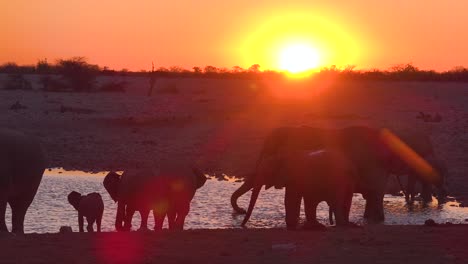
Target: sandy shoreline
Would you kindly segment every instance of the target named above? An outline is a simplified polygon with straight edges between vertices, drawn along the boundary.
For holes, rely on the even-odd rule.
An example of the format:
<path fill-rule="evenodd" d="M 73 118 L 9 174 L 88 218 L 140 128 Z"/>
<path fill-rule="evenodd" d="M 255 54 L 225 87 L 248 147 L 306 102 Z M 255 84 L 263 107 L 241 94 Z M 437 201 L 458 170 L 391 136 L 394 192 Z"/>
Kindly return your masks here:
<path fill-rule="evenodd" d="M 279 229 L 235 230 L 191 230 L 180 232 L 165 231 L 158 233 L 151 232 L 111 233 L 92 234 L 84 233 L 58 234 L 31 234 L 15 237 L 0 235 L 0 263 L 227 263 L 368 263 L 467 263 L 468 225 L 453 225 L 441 227 L 413 226 L 369 226 L 359 229 L 340 230 L 331 228 L 324 232 L 289 231 Z"/>

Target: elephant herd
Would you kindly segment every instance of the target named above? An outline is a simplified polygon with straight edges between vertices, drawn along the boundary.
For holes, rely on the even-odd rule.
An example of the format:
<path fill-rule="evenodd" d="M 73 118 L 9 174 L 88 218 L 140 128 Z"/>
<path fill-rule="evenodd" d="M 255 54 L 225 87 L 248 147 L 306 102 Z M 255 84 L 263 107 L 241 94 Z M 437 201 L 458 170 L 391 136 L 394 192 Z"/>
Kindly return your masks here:
<path fill-rule="evenodd" d="M 246 224 L 252 214 L 258 196 L 262 187 L 269 188 L 285 188 L 286 225 L 288 229 L 297 229 L 300 206 L 303 199 L 306 218 L 305 229 L 324 228 L 316 219 L 316 209 L 319 202 L 326 201 L 330 209 L 330 219 L 334 214 L 337 226 L 355 226 L 349 220 L 349 215 L 353 193 L 361 193 L 366 202 L 364 216 L 369 222 L 380 222 L 384 220 L 383 200 L 389 175 L 408 175 L 406 199 L 411 202 L 415 193 L 415 183 L 420 182 L 422 186 L 421 196 L 426 202 L 432 200 L 433 189 L 437 191 L 437 196 L 440 200 L 446 196 L 445 182 L 447 170 L 443 162 L 436 157 L 430 138 L 424 133 L 406 132 L 395 134 L 385 129 L 377 129 L 364 126 L 354 126 L 338 129 L 327 129 L 302 126 L 304 127 L 282 127 L 275 129 L 266 137 L 254 170 L 231 196 L 231 205 L 237 213 L 246 214 L 242 226 Z M 189 212 L 191 202 L 197 189 L 203 186 L 207 179 L 202 171 L 197 168 L 175 164 L 175 166 L 165 166 L 155 170 L 151 168 L 125 171 L 122 175 L 110 171 L 104 179 L 103 184 L 110 196 L 117 204 L 115 227 L 117 231 L 127 231 L 131 229 L 131 223 L 135 210 L 141 214 L 140 230 L 146 230 L 148 214 L 152 211 L 155 221 L 154 230 L 161 230 L 166 216 L 170 229 L 183 229 L 185 219 Z M 22 133 L 8 130 L 0 130 L 0 231 L 8 231 L 5 220 L 6 207 L 8 203 L 12 210 L 12 233 L 23 233 L 25 213 L 33 200 L 41 181 L 46 165 L 45 154 L 38 141 Z M 101 196 L 96 193 L 83 196 L 73 191 L 68 198 L 70 202 L 79 212 L 80 231 L 83 231 L 83 215 L 97 222 L 99 231 L 103 208 Z M 238 198 L 252 189 L 249 205 L 247 211 L 237 205 Z M 93 229 L 88 224 L 88 232 Z"/>

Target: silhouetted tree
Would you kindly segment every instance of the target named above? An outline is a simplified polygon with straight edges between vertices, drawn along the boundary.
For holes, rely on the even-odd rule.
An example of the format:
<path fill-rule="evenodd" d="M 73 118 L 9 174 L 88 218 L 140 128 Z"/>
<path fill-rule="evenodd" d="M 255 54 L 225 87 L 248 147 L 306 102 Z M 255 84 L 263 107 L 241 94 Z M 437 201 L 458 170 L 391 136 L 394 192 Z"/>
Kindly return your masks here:
<path fill-rule="evenodd" d="M 52 70 L 52 66 L 47 62 L 47 59 L 43 59 L 45 60 L 38 60 L 37 64 L 36 65 L 36 72 L 42 74 L 50 74 Z"/>
<path fill-rule="evenodd" d="M 201 67 L 198 67 L 196 66 L 192 68 L 194 73 L 198 74 L 202 73 L 202 71 Z"/>
<path fill-rule="evenodd" d="M 206 66 L 205 65 L 204 72 L 207 73 L 216 73 L 218 72 L 218 68 L 210 65 Z"/>
<path fill-rule="evenodd" d="M 262 67 L 258 64 L 254 64 L 250 66 L 248 70 L 249 72 L 256 73 L 260 72 L 260 67 Z"/>
<path fill-rule="evenodd" d="M 73 57 L 73 58 L 65 60 L 62 59 L 57 62 L 57 65 L 59 72 L 68 83 L 68 84 L 73 91 L 81 92 L 85 91 L 88 92 L 92 90 L 95 82 L 95 79 L 99 71 L 99 67 L 96 65 L 92 65 L 87 63 L 85 57 Z"/>
<path fill-rule="evenodd" d="M 152 96 L 152 94 L 155 82 L 156 82 L 156 79 L 154 67 L 154 63 L 152 61 L 152 68 L 150 73 L 149 80 L 150 88 L 149 86 L 148 96 Z"/>

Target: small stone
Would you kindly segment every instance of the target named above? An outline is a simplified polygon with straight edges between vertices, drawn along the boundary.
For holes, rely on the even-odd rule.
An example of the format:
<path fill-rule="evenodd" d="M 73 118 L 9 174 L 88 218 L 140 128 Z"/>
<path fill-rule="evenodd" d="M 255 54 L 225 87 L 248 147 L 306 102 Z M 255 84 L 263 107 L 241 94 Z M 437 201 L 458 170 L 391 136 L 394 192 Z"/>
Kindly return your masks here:
<path fill-rule="evenodd" d="M 18 101 L 17 101 L 12 105 L 11 104 L 10 109 L 15 111 L 23 109 L 26 109 L 27 107 L 23 105 Z"/>
<path fill-rule="evenodd" d="M 59 232 L 61 234 L 71 233 L 73 232 L 72 227 L 68 226 L 61 226 Z"/>
<path fill-rule="evenodd" d="M 427 226 L 436 226 L 438 225 L 433 219 L 429 219 L 425 221 L 424 225 Z"/>

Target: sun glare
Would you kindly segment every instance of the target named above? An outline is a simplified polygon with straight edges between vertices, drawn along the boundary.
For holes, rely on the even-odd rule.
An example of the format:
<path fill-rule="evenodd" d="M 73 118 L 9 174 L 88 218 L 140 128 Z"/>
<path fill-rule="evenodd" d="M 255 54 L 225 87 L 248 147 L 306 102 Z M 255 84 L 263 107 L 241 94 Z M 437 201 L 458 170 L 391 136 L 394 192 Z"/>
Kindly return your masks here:
<path fill-rule="evenodd" d="M 312 47 L 308 45 L 302 44 L 297 44 L 293 45 L 289 45 L 280 52 L 279 63 L 279 69 L 287 71 L 293 74 L 301 73 L 312 70 L 318 67 L 320 62 L 319 55 L 317 51 Z"/>

